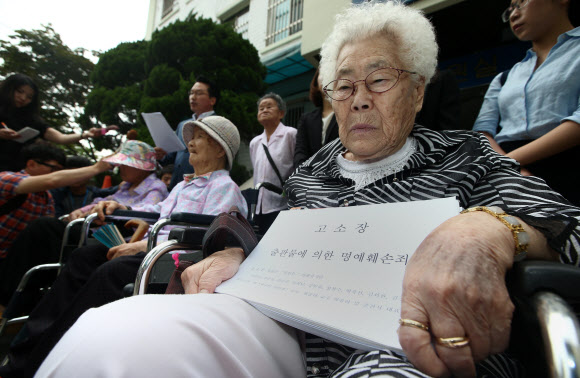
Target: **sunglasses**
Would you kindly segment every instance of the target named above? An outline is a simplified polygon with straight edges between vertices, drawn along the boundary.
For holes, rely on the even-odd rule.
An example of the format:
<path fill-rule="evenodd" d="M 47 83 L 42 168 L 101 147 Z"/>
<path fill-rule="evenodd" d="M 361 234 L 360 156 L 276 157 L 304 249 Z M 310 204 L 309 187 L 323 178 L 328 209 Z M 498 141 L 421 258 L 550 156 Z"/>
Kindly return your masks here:
<path fill-rule="evenodd" d="M 51 168 L 51 172 L 53 172 L 58 171 L 63 169 L 63 167 L 51 164 L 37 160 L 35 160 L 35 162 L 44 166 Z"/>

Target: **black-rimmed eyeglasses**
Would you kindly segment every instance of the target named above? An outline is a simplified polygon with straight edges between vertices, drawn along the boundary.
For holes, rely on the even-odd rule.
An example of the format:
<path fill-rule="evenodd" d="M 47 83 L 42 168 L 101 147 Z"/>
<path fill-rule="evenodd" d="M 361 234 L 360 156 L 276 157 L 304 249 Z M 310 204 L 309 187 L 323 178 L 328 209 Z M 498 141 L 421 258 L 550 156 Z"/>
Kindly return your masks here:
<path fill-rule="evenodd" d="M 41 165 L 43 165 L 47 167 L 51 168 L 51 172 L 53 172 L 58 171 L 64 169 L 60 166 L 55 165 L 51 164 L 48 164 L 48 163 L 37 160 L 35 160 L 35 162 Z"/>
<path fill-rule="evenodd" d="M 351 97 L 355 92 L 356 88 L 355 84 L 359 82 L 364 82 L 368 90 L 375 93 L 383 93 L 395 87 L 399 80 L 402 73 L 405 72 L 412 74 L 416 74 L 416 72 L 390 67 L 384 67 L 376 70 L 372 72 L 363 80 L 352 81 L 347 79 L 337 79 L 327 84 L 323 89 L 327 96 L 336 101 L 343 101 Z"/>
<path fill-rule="evenodd" d="M 501 16 L 503 22 L 506 23 L 508 22 L 513 11 L 516 9 L 520 10 L 525 7 L 529 4 L 530 0 L 516 0 L 515 2 L 511 3 L 509 7 L 505 9 Z"/>
<path fill-rule="evenodd" d="M 201 96 L 205 95 L 209 95 L 209 93 L 207 91 L 191 90 L 189 91 L 189 95 L 198 97 Z"/>

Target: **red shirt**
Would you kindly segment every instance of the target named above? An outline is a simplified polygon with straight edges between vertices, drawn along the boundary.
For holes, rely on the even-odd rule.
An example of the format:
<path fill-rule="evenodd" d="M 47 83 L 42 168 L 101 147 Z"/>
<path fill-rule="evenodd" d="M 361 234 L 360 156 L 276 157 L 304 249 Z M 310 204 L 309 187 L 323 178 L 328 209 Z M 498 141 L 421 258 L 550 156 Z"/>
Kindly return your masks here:
<path fill-rule="evenodd" d="M 31 221 L 43 216 L 54 216 L 55 212 L 54 203 L 52 196 L 48 191 L 33 193 L 29 193 L 27 198 L 20 207 L 5 215 L 0 215 L 0 259 L 6 257 L 7 251 L 17 236 L 27 225 Z M 23 171 L 17 172 L 6 172 L 0 172 L 0 206 L 12 198 L 16 196 L 15 190 L 19 183 L 30 175 Z"/>

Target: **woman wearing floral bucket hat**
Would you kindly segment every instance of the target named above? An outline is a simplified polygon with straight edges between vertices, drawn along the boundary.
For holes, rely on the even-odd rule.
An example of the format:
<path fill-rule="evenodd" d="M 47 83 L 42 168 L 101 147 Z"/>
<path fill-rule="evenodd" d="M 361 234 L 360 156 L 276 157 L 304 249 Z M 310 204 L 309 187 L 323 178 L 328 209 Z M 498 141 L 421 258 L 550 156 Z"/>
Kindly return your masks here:
<path fill-rule="evenodd" d="M 103 305 L 123 297 L 123 288 L 128 283 L 134 282 L 139 267 L 145 256 L 147 240 L 129 243 L 108 249 L 102 245 L 82 247 L 72 253 L 67 264 L 51 289 L 32 313 L 24 327 L 29 336 L 11 350 L 8 370 L 12 375 L 23 372 L 24 376 L 32 376 L 43 360 L 64 333 L 86 310 Z M 166 218 L 173 212 L 187 212 L 214 215 L 227 211 L 233 206 L 237 206 L 243 214 L 247 215 L 247 205 L 237 184 L 230 178 L 229 173 L 240 143 L 240 137 L 236 126 L 224 117 L 210 116 L 200 120 L 186 123 L 183 128 L 183 138 L 190 154 L 189 161 L 195 172 L 176 185 L 165 200 L 155 205 L 134 205 L 133 210 L 156 212 L 160 214 L 160 218 Z M 120 164 L 122 170 L 139 164 L 142 169 L 154 168 L 148 163 L 149 150 L 142 145 L 130 145 L 128 141 L 120 152 L 105 160 L 112 164 Z M 112 213 L 115 209 L 128 209 L 116 201 L 102 201 L 94 208 L 100 215 Z M 161 231 L 157 242 L 166 241 L 168 232 Z"/>
<path fill-rule="evenodd" d="M 166 198 L 168 194 L 166 186 L 161 180 L 157 178 L 155 171 L 157 166 L 154 149 L 146 143 L 140 141 L 130 140 L 123 144 L 120 150 L 116 153 L 102 160 L 119 167 L 119 172 L 123 182 L 119 185 L 119 189 L 112 195 L 102 198 L 95 198 L 92 203 L 69 214 L 69 220 L 73 220 L 88 215 L 99 202 L 104 201 L 115 201 L 129 207 L 133 206 L 137 204 L 141 205 L 145 204 L 154 205 Z"/>

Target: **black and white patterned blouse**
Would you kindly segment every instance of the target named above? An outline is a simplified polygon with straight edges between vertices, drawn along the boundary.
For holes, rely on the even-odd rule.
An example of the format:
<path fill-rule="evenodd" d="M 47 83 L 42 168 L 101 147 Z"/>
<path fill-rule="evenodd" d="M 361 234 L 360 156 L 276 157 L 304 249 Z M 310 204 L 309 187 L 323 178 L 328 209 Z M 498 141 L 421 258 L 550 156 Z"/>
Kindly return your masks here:
<path fill-rule="evenodd" d="M 417 142 L 417 150 L 408 160 L 403 170 L 382 178 L 356 191 L 353 181 L 342 176 L 336 161 L 337 155 L 346 153 L 346 149 L 338 139 L 328 144 L 298 168 L 285 185 L 290 207 L 322 208 L 424 200 L 446 197 L 456 197 L 464 208 L 476 206 L 498 206 L 544 233 L 551 247 L 558 251 L 563 263 L 579 265 L 580 231 L 578 224 L 580 209 L 572 206 L 560 195 L 554 192 L 540 178 L 520 176 L 517 162 L 495 152 L 482 134 L 465 131 L 438 132 L 416 125 L 411 134 Z M 414 368 L 405 358 L 389 351 L 359 352 L 311 335 L 307 335 L 307 361 L 309 376 L 327 376 L 354 377 L 388 375 L 416 377 L 425 376 Z M 500 354 L 489 358 L 477 366 L 479 376 L 510 377 L 518 376 L 519 365 Z"/>

